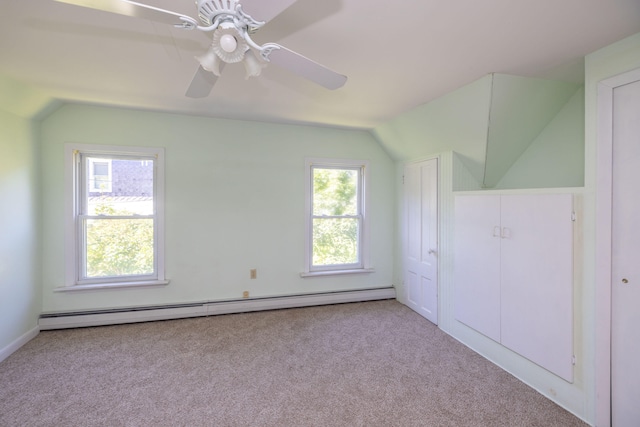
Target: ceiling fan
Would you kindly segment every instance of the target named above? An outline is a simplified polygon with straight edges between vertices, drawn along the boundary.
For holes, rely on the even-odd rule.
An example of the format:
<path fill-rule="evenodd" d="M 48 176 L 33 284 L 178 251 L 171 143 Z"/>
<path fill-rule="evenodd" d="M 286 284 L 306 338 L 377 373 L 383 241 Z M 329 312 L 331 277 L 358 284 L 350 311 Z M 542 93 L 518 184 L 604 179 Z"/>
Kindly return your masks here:
<path fill-rule="evenodd" d="M 207 52 L 196 57 L 200 64 L 185 95 L 192 98 L 202 98 L 208 96 L 226 64 L 243 62 L 246 72 L 246 77 L 259 76 L 263 67 L 270 63 L 275 64 L 328 89 L 338 89 L 346 83 L 347 77 L 337 73 L 295 52 L 275 43 L 258 44 L 252 40 L 251 35 L 294 3 L 297 0 L 196 0 L 199 22 L 191 17 L 129 0 L 55 0 L 64 3 L 110 12 L 172 25 L 178 28 L 208 32 L 212 32 L 212 43 Z M 244 11 L 245 7 L 251 14 Z"/>

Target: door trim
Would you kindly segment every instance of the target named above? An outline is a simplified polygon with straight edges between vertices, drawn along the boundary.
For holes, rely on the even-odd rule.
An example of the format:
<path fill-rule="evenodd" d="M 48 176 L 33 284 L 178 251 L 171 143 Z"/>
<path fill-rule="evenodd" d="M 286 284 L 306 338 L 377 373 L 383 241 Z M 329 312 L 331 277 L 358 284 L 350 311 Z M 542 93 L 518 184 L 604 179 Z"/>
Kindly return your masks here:
<path fill-rule="evenodd" d="M 595 335 L 596 339 L 595 360 L 595 396 L 596 426 L 611 426 L 611 344 L 612 258 L 611 250 L 612 240 L 612 194 L 613 172 L 612 166 L 613 150 L 613 93 L 615 88 L 640 80 L 640 69 L 636 69 L 598 82 L 597 103 L 597 145 L 596 202 L 595 293 Z"/>

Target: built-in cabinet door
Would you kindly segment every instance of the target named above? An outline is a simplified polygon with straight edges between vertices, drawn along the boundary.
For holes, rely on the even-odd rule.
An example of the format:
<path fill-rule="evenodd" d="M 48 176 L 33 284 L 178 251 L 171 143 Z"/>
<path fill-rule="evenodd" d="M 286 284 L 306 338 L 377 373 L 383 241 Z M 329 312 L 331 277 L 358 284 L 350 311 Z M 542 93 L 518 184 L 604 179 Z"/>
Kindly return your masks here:
<path fill-rule="evenodd" d="M 455 280 L 454 311 L 456 319 L 500 343 L 500 195 L 479 195 L 455 197 Z"/>
<path fill-rule="evenodd" d="M 408 306 L 435 324 L 438 324 L 438 287 L 437 272 L 438 230 L 438 197 L 437 193 L 438 185 L 437 159 L 406 165 L 404 179 L 405 206 L 406 216 L 405 221 L 406 227 L 404 259 L 404 282 L 406 290 L 406 298 Z"/>
<path fill-rule="evenodd" d="M 573 381 L 573 197 L 569 194 L 549 195 L 462 195 L 455 198 L 454 312 L 456 319 L 507 347 L 568 381 Z"/>
<path fill-rule="evenodd" d="M 528 358 L 568 381 L 573 381 L 573 223 L 572 219 L 573 203 L 571 194 L 546 195 L 510 195 L 502 197 L 501 206 L 502 231 L 501 266 L 501 344 Z"/>

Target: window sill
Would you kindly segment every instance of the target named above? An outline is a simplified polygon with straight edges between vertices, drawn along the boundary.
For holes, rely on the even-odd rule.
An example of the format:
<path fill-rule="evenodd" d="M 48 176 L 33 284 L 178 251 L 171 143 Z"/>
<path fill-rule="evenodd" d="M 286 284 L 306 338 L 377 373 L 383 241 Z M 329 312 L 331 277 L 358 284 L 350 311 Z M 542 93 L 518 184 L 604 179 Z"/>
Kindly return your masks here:
<path fill-rule="evenodd" d="M 156 281 L 121 282 L 116 282 L 100 283 L 76 285 L 58 287 L 54 289 L 54 292 L 69 292 L 84 291 L 99 290 L 112 289 L 135 288 L 144 288 L 165 286 L 169 284 L 169 280 L 158 280 Z"/>
<path fill-rule="evenodd" d="M 373 273 L 375 270 L 372 268 L 365 268 L 361 269 L 336 270 L 324 270 L 320 271 L 304 272 L 300 273 L 300 276 L 304 278 L 309 277 L 316 277 L 338 275 L 354 274 L 358 274 Z"/>

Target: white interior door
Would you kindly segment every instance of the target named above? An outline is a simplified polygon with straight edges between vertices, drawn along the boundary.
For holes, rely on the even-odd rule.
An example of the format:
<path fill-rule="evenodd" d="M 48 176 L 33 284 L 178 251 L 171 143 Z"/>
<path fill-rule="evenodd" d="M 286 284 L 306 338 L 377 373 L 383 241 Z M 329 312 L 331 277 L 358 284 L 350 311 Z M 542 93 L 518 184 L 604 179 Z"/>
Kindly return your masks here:
<path fill-rule="evenodd" d="M 407 305 L 433 323 L 437 324 L 438 306 L 437 253 L 438 248 L 437 227 L 438 196 L 437 191 L 437 158 L 406 166 L 404 175 L 406 222 L 405 249 L 405 266 L 404 277 Z"/>
<path fill-rule="evenodd" d="M 636 82 L 615 88 L 613 94 L 613 125 L 612 252 L 611 361 L 612 425 L 615 427 L 640 426 L 640 249 L 640 195 L 637 190 L 640 179 L 640 80 Z"/>

